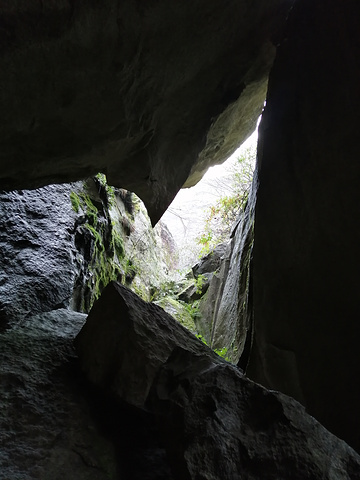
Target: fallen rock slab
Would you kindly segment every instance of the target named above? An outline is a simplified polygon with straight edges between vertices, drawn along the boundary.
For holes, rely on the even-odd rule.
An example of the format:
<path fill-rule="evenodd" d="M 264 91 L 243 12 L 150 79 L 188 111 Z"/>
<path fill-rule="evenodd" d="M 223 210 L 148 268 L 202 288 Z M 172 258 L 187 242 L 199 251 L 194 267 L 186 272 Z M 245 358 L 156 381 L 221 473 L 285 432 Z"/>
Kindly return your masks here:
<path fill-rule="evenodd" d="M 154 388 L 150 403 L 158 412 L 163 434 L 167 439 L 168 453 L 175 472 L 182 472 L 175 478 L 182 479 L 213 480 L 222 479 L 237 480 L 290 479 L 294 480 L 343 479 L 360 479 L 360 458 L 347 444 L 333 435 L 305 411 L 299 403 L 286 395 L 266 389 L 248 379 L 236 368 L 229 364 L 213 364 L 208 360 L 194 356 L 191 352 L 178 348 L 164 366 Z"/>
<path fill-rule="evenodd" d="M 308 415 L 298 402 L 283 394 L 268 390 L 246 378 L 238 368 L 221 359 L 159 307 L 145 302 L 124 287 L 114 282 L 108 285 L 90 313 L 85 325 L 76 339 L 76 346 L 82 369 L 93 383 L 114 395 L 120 403 L 125 402 L 156 414 L 174 478 L 181 480 L 256 480 L 260 479 L 331 480 L 360 480 L 360 456 L 346 444 L 330 433 L 312 417 Z"/>
<path fill-rule="evenodd" d="M 75 344 L 80 360 L 81 367 L 91 381 L 96 385 L 115 393 L 117 397 L 136 407 L 144 406 L 150 390 L 160 370 L 176 348 L 180 346 L 196 354 L 210 356 L 214 363 L 220 363 L 224 361 L 157 305 L 145 302 L 127 288 L 116 282 L 111 282 L 104 290 L 99 300 L 94 305 L 83 328 L 76 339 Z"/>

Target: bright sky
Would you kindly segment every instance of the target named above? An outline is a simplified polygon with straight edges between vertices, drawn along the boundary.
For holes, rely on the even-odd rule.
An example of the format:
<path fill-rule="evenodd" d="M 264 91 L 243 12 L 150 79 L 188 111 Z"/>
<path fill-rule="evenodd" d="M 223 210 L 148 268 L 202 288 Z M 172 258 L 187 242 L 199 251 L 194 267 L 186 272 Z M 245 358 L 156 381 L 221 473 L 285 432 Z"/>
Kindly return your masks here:
<path fill-rule="evenodd" d="M 231 166 L 250 146 L 256 146 L 257 138 L 258 134 L 256 130 L 234 153 L 231 157 L 222 164 L 210 168 L 199 183 L 191 188 L 181 190 L 176 197 L 163 216 L 162 221 L 167 225 L 177 244 L 181 254 L 180 265 L 180 269 L 195 263 L 200 247 L 197 246 L 195 240 L 201 231 L 203 226 L 206 208 L 216 202 L 217 198 L 227 193 L 224 185 L 224 190 L 219 189 L 219 179 L 228 177 Z M 217 187 L 214 189 L 214 181 L 217 181 Z"/>

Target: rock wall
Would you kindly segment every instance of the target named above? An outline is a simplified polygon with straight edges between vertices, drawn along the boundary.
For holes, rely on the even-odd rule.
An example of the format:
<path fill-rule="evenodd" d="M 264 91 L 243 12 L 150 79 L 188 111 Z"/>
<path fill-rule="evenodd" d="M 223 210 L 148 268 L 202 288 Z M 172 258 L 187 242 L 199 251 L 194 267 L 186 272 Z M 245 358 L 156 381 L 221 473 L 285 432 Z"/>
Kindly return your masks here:
<path fill-rule="evenodd" d="M 253 185 L 245 210 L 239 214 L 239 218 L 234 225 L 227 248 L 223 256 L 219 267 L 212 276 L 208 290 L 201 300 L 200 307 L 199 331 L 203 334 L 209 345 L 216 350 L 226 350 L 226 358 L 234 363 L 238 363 L 241 356 L 241 367 L 246 366 L 249 347 L 251 343 L 252 329 L 252 316 L 251 295 L 252 291 L 250 287 L 253 243 L 254 237 L 254 212 L 256 200 L 257 182 L 257 173 L 255 171 Z"/>
<path fill-rule="evenodd" d="M 0 356 L 1 360 L 0 383 L 1 398 L 0 413 L 0 461 L 1 477 L 5 480 L 61 479 L 65 478 L 74 479 L 103 480 L 115 477 L 117 468 L 113 445 L 99 429 L 95 420 L 91 415 L 91 406 L 87 400 L 88 393 L 85 386 L 76 372 L 76 357 L 72 344 L 73 338 L 84 322 L 86 315 L 69 311 L 65 309 L 58 309 L 51 312 L 34 315 L 5 332 L 0 333 Z"/>
<path fill-rule="evenodd" d="M 300 400 L 313 415 L 332 431 L 360 450 L 360 418 L 358 406 L 360 397 L 360 359 L 359 354 L 360 324 L 358 320 L 359 265 L 360 261 L 359 248 L 358 208 L 360 201 L 357 132 L 360 107 L 359 87 L 360 83 L 358 19 L 360 15 L 360 4 L 355 1 L 316 1 L 303 0 L 295 5 L 289 20 L 286 36 L 279 49 L 270 79 L 267 101 L 259 131 L 258 165 L 259 169 L 259 184 L 255 218 L 253 261 L 253 295 L 254 337 L 248 373 L 250 377 L 268 387 L 280 390 Z"/>
<path fill-rule="evenodd" d="M 16 323 L 27 316 L 60 308 L 71 308 L 81 312 L 87 312 L 106 284 L 111 280 L 116 279 L 131 286 L 146 299 L 150 299 L 153 289 L 157 289 L 167 280 L 167 273 L 174 263 L 172 238 L 166 235 L 166 227 L 160 224 L 154 231 L 142 202 L 129 192 L 108 187 L 96 177 L 83 182 L 59 185 L 52 185 L 35 190 L 26 190 L 0 194 L 0 321 L 3 328 L 14 319 Z"/>
<path fill-rule="evenodd" d="M 36 191 L 20 191 L 8 193 L 2 192 L 0 196 L 0 280 L 0 298 L 1 324 L 3 328 L 11 320 L 18 321 L 30 315 L 70 305 L 78 269 L 76 265 L 76 251 L 74 247 L 74 234 L 76 214 L 72 208 L 70 200 L 70 193 L 75 186 L 67 185 L 48 186 Z"/>

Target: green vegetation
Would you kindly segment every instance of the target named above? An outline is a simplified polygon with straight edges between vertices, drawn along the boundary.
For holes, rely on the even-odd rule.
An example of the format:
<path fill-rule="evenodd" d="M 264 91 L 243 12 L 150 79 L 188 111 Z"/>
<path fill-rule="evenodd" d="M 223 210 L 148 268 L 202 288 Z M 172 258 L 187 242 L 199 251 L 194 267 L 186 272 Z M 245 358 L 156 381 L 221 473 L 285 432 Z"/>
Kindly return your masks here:
<path fill-rule="evenodd" d="M 204 275 L 200 274 L 199 274 L 195 280 L 196 293 L 200 295 L 202 294 L 203 285 L 206 278 Z"/>
<path fill-rule="evenodd" d="M 111 241 L 112 243 L 112 247 L 117 256 L 119 260 L 123 259 L 125 255 L 125 251 L 124 242 L 121 236 L 116 231 L 113 226 L 112 228 L 112 236 Z"/>
<path fill-rule="evenodd" d="M 215 349 L 214 352 L 221 357 L 225 359 L 225 360 L 230 362 L 231 360 L 229 356 L 228 355 L 228 348 L 224 347 L 221 349 Z"/>
<path fill-rule="evenodd" d="M 172 280 L 161 287 L 158 291 L 154 292 L 153 299 L 157 305 L 161 306 L 162 308 L 186 328 L 196 335 L 203 343 L 209 346 L 204 337 L 198 333 L 197 326 L 197 321 L 200 314 L 200 305 L 201 299 L 194 300 L 189 302 L 185 302 L 177 298 L 180 289 L 181 291 L 183 287 Z M 231 361 L 227 347 L 219 349 L 215 349 L 214 352 L 226 360 Z M 197 293 L 201 293 L 203 281 L 206 277 L 200 274 L 193 284 L 197 287 Z"/>
<path fill-rule="evenodd" d="M 79 213 L 80 205 L 81 207 L 81 202 L 79 197 L 75 192 L 71 192 L 70 194 L 70 198 L 73 210 L 77 213 Z"/>
<path fill-rule="evenodd" d="M 124 272 L 121 266 L 121 260 L 123 260 L 124 252 L 121 239 L 112 227 L 109 232 L 106 232 L 107 226 L 102 224 L 99 231 L 87 222 L 84 226 L 91 234 L 94 240 L 91 260 L 88 267 L 92 275 L 89 278 L 87 283 L 90 293 L 89 309 L 93 303 L 100 295 L 104 287 L 112 280 L 123 280 Z M 110 236 L 110 240 L 108 248 L 105 247 L 104 240 Z"/>
<path fill-rule="evenodd" d="M 81 209 L 85 216 L 85 220 L 78 230 L 83 232 L 82 237 L 86 254 L 90 258 L 86 258 L 88 272 L 85 280 L 87 292 L 84 298 L 83 311 L 89 311 L 93 303 L 100 295 L 104 287 L 112 280 L 116 280 L 126 284 L 131 283 L 136 274 L 136 268 L 131 260 L 126 258 L 124 242 L 121 232 L 109 215 L 107 208 L 115 204 L 115 188 L 107 186 L 105 174 L 98 174 L 94 180 L 94 184 L 87 182 L 83 191 L 70 193 L 70 199 L 73 210 L 78 214 Z M 93 200 L 94 194 L 98 200 Z M 106 208 L 101 208 L 104 203 Z M 93 186 L 98 186 L 94 190 Z"/>
<path fill-rule="evenodd" d="M 238 158 L 231 173 L 229 184 L 227 188 L 230 194 L 221 196 L 213 205 L 209 207 L 206 214 L 204 230 L 198 238 L 197 242 L 202 248 L 200 254 L 201 257 L 209 253 L 215 246 L 224 241 L 229 237 L 230 231 L 239 213 L 245 209 L 252 180 L 255 157 L 255 151 L 252 149 L 248 149 L 243 156 Z"/>
<path fill-rule="evenodd" d="M 166 296 L 170 296 L 171 297 L 176 298 L 179 292 L 179 285 L 174 280 L 170 280 L 166 282 L 161 284 L 158 288 L 153 287 L 151 294 L 151 296 L 150 301 L 153 302 L 157 301 Z"/>
<path fill-rule="evenodd" d="M 96 206 L 93 203 L 89 195 L 85 194 L 85 192 L 81 192 L 80 194 L 80 198 L 82 201 L 81 208 L 85 211 L 91 225 L 96 226 L 98 221 L 98 210 Z"/>
<path fill-rule="evenodd" d="M 73 191 L 70 194 L 70 198 L 73 210 L 77 213 L 79 213 L 80 207 L 88 218 L 91 225 L 96 226 L 98 219 L 98 210 L 91 200 L 90 196 L 83 191 L 78 194 Z"/>
<path fill-rule="evenodd" d="M 195 323 L 200 314 L 199 308 L 200 304 L 200 300 L 196 300 L 190 303 L 181 302 L 187 310 L 190 315 L 192 318 L 194 323 Z"/>
<path fill-rule="evenodd" d="M 160 306 L 168 313 L 174 318 L 182 325 L 189 330 L 194 333 L 196 332 L 196 327 L 194 322 L 193 313 L 188 307 L 188 305 L 183 302 L 178 301 L 174 298 L 170 296 L 165 296 L 155 303 Z"/>
<path fill-rule="evenodd" d="M 113 206 L 115 203 L 115 188 L 107 184 L 106 174 L 98 173 L 95 177 L 101 187 L 105 190 L 107 199 L 109 206 Z"/>
<path fill-rule="evenodd" d="M 223 358 L 227 361 L 231 362 L 231 360 L 229 356 L 228 355 L 228 348 L 224 347 L 220 349 L 213 349 L 214 352 L 219 356 Z M 202 335 L 198 334 L 199 335 L 196 335 L 198 339 L 202 341 L 205 345 L 209 346 L 208 344 Z"/>

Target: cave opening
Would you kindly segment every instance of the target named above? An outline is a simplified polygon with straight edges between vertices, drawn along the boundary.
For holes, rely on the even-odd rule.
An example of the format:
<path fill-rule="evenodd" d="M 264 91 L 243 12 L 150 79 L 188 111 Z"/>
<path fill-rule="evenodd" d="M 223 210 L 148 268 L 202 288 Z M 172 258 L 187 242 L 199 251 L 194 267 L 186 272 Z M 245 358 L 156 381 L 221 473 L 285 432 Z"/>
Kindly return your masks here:
<path fill-rule="evenodd" d="M 109 281 L 116 280 L 130 288 L 144 300 L 156 302 L 209 345 L 216 344 L 210 321 L 205 330 L 202 324 L 200 304 L 210 285 L 212 277 L 219 275 L 222 263 L 229 263 L 231 237 L 244 212 L 251 184 L 256 152 L 257 131 L 249 139 L 228 161 L 217 167 L 213 167 L 195 187 L 182 190 L 158 224 L 153 229 L 144 204 L 138 196 L 127 190 L 110 186 L 104 174 L 98 174 L 85 180 L 66 184 L 55 184 L 33 190 L 21 190 L 1 193 L 1 220 L 5 230 L 2 239 L 2 255 L 4 266 L 2 277 L 1 306 L 2 328 L 6 328 L 12 320 L 19 322 L 28 315 L 61 308 L 69 308 L 81 313 L 88 313 Z M 217 346 L 216 350 L 226 357 L 228 345 Z M 174 225 L 174 212 L 181 225 Z M 9 277 L 9 270 L 16 272 L 16 276 Z"/>
<path fill-rule="evenodd" d="M 274 479 L 315 480 L 319 478 L 360 479 L 359 353 L 360 324 L 358 320 L 359 264 L 359 170 L 357 136 L 359 110 L 359 1 L 313 0 L 146 2 L 108 0 L 102 7 L 96 2 L 3 2 L 0 6 L 0 165 L 0 476 L 7 480 L 114 479 Z M 167 229 L 145 227 L 147 212 L 131 191 L 138 192 L 155 224 L 182 185 L 192 186 L 213 162 L 221 162 L 254 127 L 266 95 L 268 100 L 259 131 L 258 167 L 243 219 L 234 229 L 231 257 L 212 278 L 213 299 L 203 317 L 217 319 L 202 325 L 204 341 L 232 362 L 228 362 L 151 301 L 157 296 L 175 255 Z M 183 295 L 197 295 L 206 283 L 206 273 L 199 272 L 195 284 Z M 184 306 L 184 322 L 202 319 Z M 168 248 L 149 249 L 156 235 Z M 141 279 L 137 249 L 142 251 L 144 275 Z M 221 249 L 212 257 L 225 258 Z"/>

